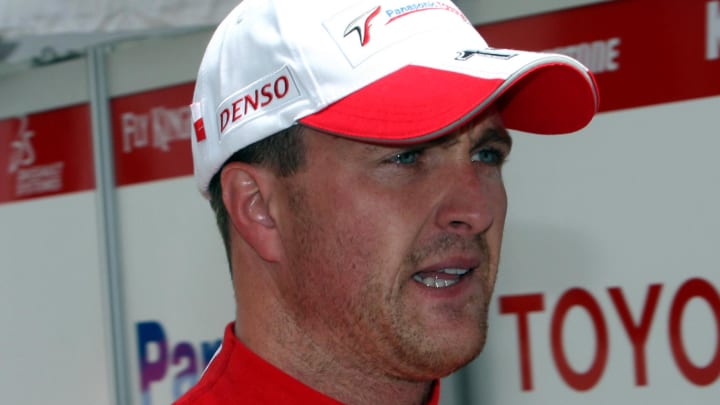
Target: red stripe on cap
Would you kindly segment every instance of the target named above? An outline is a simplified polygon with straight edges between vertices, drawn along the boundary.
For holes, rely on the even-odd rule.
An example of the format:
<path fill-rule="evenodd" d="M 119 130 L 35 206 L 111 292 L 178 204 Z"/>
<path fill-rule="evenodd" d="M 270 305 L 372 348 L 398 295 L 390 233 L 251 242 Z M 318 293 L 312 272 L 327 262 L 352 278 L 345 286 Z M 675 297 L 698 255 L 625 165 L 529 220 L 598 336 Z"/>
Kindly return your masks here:
<path fill-rule="evenodd" d="M 452 125 L 472 112 L 474 108 L 497 89 L 503 82 L 499 79 L 477 79 L 458 73 L 411 65 L 399 70 L 371 84 L 318 112 L 299 120 L 305 125 L 331 133 L 368 140 L 384 142 L 405 142 L 424 137 Z"/>
<path fill-rule="evenodd" d="M 206 135 L 202 118 L 200 118 L 195 121 L 193 125 L 195 130 L 196 138 L 196 142 L 201 142 L 206 140 Z"/>

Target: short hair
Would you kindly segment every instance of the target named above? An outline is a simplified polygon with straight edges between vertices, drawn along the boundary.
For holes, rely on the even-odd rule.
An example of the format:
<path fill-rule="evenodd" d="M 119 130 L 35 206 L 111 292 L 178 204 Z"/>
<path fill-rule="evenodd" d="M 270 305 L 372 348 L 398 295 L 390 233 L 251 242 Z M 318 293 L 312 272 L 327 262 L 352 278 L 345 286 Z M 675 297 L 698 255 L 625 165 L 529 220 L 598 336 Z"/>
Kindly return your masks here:
<path fill-rule="evenodd" d="M 223 169 L 229 162 L 240 162 L 267 167 L 281 177 L 291 176 L 305 165 L 305 146 L 302 138 L 303 126 L 298 124 L 272 135 L 235 152 L 223 165 L 212 178 L 209 184 L 208 189 L 210 204 L 216 218 L 217 225 L 223 240 L 229 265 L 231 266 L 229 221 L 228 212 L 224 204 L 222 186 L 220 178 Z"/>

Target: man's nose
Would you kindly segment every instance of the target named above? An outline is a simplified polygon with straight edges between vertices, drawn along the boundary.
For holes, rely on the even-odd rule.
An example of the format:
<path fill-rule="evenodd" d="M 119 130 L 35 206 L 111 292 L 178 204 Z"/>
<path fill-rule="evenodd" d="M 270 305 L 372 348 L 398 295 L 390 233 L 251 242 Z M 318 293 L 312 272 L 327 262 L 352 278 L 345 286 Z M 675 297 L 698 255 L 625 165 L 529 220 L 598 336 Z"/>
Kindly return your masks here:
<path fill-rule="evenodd" d="M 478 167 L 471 162 L 459 164 L 439 180 L 444 184 L 444 195 L 437 208 L 436 215 L 437 225 L 449 232 L 469 236 L 480 234 L 488 230 L 496 219 L 501 222 L 502 218 L 495 218 L 499 215 L 504 215 L 506 208 L 506 198 L 504 186 L 498 170 L 496 173 L 489 173 L 489 167 Z"/>

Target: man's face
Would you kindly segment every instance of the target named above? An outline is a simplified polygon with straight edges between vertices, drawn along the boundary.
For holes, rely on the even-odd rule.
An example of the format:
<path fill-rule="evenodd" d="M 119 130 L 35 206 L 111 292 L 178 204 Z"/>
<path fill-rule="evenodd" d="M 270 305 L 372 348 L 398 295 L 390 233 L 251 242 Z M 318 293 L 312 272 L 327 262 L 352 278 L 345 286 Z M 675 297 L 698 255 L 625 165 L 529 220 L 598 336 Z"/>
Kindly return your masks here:
<path fill-rule="evenodd" d="M 377 146 L 332 136 L 308 129 L 303 134 L 306 147 L 306 167 L 297 174 L 282 180 L 287 190 L 276 216 L 285 252 L 284 265 L 275 276 L 281 291 L 281 298 L 293 322 L 305 333 L 307 338 L 343 365 L 406 380 L 421 381 L 446 375 L 470 361 L 480 352 L 485 340 L 488 307 L 496 276 L 506 209 L 506 196 L 500 168 L 510 149 L 511 141 L 498 116 L 490 112 L 457 133 L 429 143 L 402 147 Z"/>

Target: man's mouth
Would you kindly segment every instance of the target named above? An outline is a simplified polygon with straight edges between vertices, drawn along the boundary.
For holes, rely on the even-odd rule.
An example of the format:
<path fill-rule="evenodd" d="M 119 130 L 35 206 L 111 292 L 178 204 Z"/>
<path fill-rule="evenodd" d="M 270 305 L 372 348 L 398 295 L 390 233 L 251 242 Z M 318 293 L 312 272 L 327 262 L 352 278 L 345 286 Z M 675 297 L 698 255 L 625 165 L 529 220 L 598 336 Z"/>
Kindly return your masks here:
<path fill-rule="evenodd" d="M 459 283 L 462 278 L 470 273 L 473 269 L 461 268 L 446 268 L 435 271 L 418 272 L 413 275 L 414 280 L 430 288 L 446 288 Z"/>

